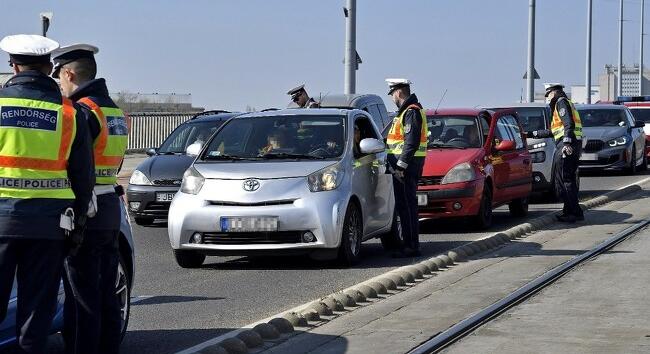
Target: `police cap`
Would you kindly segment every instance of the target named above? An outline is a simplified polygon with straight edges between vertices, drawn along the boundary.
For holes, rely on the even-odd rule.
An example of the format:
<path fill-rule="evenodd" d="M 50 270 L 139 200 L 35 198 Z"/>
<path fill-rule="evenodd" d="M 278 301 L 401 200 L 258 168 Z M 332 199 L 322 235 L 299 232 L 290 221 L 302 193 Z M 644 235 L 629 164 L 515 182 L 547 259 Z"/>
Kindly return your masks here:
<path fill-rule="evenodd" d="M 563 91 L 564 87 L 564 85 L 560 84 L 552 84 L 546 88 L 546 89 L 545 97 L 548 97 L 551 92 L 558 90 Z"/>
<path fill-rule="evenodd" d="M 94 55 L 99 52 L 99 48 L 95 46 L 88 44 L 74 44 L 68 46 L 62 47 L 58 49 L 51 54 L 53 55 L 54 69 L 52 75 L 54 78 L 58 78 L 60 70 L 63 66 L 74 61 L 78 60 L 82 58 L 89 58 L 94 60 Z"/>
<path fill-rule="evenodd" d="M 412 83 L 410 80 L 402 78 L 389 78 L 385 80 L 389 87 L 388 95 L 390 95 L 396 90 L 401 88 L 410 86 Z"/>
<path fill-rule="evenodd" d="M 43 36 L 37 35 L 18 34 L 4 37 L 0 42 L 0 49 L 1 49 L 9 54 L 11 63 L 21 65 L 48 63 L 50 62 L 51 54 L 55 49 L 59 48 L 59 43 Z"/>
<path fill-rule="evenodd" d="M 291 99 L 295 101 L 300 94 L 305 91 L 306 91 L 304 87 L 306 85 L 304 84 L 301 85 L 296 87 L 288 91 L 287 94 L 291 96 Z"/>

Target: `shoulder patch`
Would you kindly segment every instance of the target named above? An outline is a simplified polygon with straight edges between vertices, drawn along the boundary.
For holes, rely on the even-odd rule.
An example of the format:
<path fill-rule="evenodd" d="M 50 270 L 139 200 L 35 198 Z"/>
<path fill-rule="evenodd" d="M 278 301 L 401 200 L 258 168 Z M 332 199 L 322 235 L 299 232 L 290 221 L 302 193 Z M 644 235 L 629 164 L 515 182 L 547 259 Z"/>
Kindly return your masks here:
<path fill-rule="evenodd" d="M 411 129 L 411 124 L 409 123 L 405 125 L 404 129 L 404 133 L 406 134 L 410 133 Z"/>
<path fill-rule="evenodd" d="M 567 113 L 565 108 L 561 108 L 559 111 L 559 115 L 562 116 L 566 115 L 566 113 Z"/>

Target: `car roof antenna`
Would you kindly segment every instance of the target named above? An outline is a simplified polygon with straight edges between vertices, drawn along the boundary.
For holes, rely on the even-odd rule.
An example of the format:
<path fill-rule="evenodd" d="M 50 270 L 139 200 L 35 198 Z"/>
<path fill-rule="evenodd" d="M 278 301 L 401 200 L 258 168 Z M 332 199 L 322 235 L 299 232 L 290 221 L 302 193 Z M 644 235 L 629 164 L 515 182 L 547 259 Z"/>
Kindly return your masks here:
<path fill-rule="evenodd" d="M 323 99 L 327 97 L 329 95 L 330 91 L 328 91 L 323 97 L 322 92 L 320 93 L 319 94 L 318 108 L 321 108 L 321 106 Z"/>
<path fill-rule="evenodd" d="M 447 90 L 446 88 L 439 102 L 434 111 L 434 114 L 437 114 L 437 111 L 440 106 L 440 105 L 443 101 L 446 95 L 447 91 Z"/>

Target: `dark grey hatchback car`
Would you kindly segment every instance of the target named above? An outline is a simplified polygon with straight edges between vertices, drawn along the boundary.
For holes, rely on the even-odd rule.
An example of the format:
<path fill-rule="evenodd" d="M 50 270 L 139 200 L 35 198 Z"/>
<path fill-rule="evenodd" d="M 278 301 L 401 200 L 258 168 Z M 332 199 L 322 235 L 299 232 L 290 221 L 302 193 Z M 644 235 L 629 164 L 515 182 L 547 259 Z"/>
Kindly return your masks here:
<path fill-rule="evenodd" d="M 188 121 L 178 126 L 163 142 L 159 148 L 151 149 L 146 152 L 150 157 L 139 164 L 131 176 L 127 190 L 128 207 L 137 225 L 150 225 L 157 219 L 166 220 L 168 215 L 169 207 L 174 196 L 180 187 L 183 174 L 193 161 L 194 157 L 187 154 L 188 147 L 192 145 L 196 148 L 196 144 L 203 144 L 224 122 L 241 113 L 234 113 L 223 111 L 207 111 L 197 115 Z"/>

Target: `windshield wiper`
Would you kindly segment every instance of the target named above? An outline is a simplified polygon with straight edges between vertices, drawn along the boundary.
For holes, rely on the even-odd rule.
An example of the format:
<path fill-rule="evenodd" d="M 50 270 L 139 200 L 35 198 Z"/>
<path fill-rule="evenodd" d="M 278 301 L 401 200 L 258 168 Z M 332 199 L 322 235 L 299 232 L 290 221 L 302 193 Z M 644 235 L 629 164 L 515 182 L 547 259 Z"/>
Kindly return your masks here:
<path fill-rule="evenodd" d="M 204 160 L 243 160 L 248 159 L 242 157 L 224 154 L 219 154 L 221 155 L 209 155 L 205 156 Z"/>
<path fill-rule="evenodd" d="M 165 151 L 167 152 L 158 152 L 158 155 L 174 155 L 181 154 L 184 152 Z"/>
<path fill-rule="evenodd" d="M 306 154 L 284 153 L 269 153 L 258 156 L 261 158 L 268 159 L 316 159 L 318 160 L 325 159 L 325 157 L 313 155 Z"/>
<path fill-rule="evenodd" d="M 465 147 L 449 145 L 442 143 L 435 143 L 431 144 L 428 144 L 427 148 L 440 148 L 457 149 L 465 149 L 468 147 Z"/>

